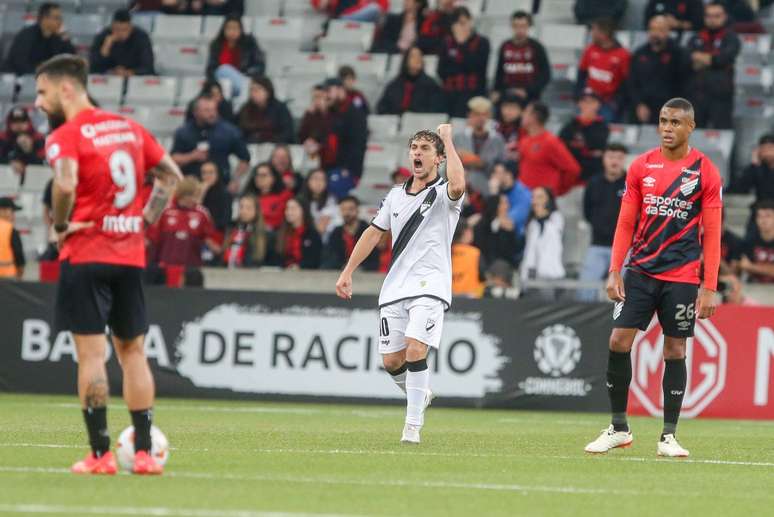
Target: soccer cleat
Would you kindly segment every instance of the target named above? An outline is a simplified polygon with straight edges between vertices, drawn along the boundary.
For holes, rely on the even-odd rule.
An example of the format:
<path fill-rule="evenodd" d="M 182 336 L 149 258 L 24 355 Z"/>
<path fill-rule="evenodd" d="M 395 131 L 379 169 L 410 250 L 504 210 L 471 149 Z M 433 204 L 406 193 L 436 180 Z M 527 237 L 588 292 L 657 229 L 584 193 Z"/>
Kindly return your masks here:
<path fill-rule="evenodd" d="M 664 457 L 688 457 L 690 453 L 680 445 L 673 434 L 667 434 L 658 442 L 657 449 L 657 455 Z"/>
<path fill-rule="evenodd" d="M 408 444 L 420 444 L 420 434 L 421 426 L 414 425 L 406 423 L 404 426 L 401 443 Z"/>
<path fill-rule="evenodd" d="M 615 431 L 612 423 L 607 429 L 603 430 L 598 438 L 586 446 L 584 450 L 588 453 L 605 453 L 614 448 L 625 448 L 631 446 L 633 439 L 631 431 L 626 432 L 620 431 Z"/>
<path fill-rule="evenodd" d="M 117 473 L 117 466 L 115 458 L 112 452 L 108 451 L 99 458 L 95 456 L 93 452 L 86 456 L 86 458 L 75 463 L 71 468 L 71 472 L 78 474 L 114 475 Z"/>
<path fill-rule="evenodd" d="M 140 450 L 135 453 L 133 472 L 134 474 L 143 475 L 159 475 L 163 473 L 163 466 L 157 463 L 153 457 L 146 451 Z"/>

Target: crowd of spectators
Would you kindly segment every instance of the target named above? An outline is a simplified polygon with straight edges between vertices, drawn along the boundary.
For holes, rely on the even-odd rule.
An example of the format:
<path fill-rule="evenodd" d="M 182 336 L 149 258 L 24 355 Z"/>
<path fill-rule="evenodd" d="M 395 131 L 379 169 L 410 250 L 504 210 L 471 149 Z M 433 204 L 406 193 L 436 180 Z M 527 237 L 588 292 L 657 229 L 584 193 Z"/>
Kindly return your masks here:
<path fill-rule="evenodd" d="M 310 90 L 308 107 L 295 122 L 286 103 L 277 98 L 272 78 L 265 75 L 268 58 L 258 35 L 250 34 L 242 24 L 242 0 L 139 0 L 129 9 L 116 10 L 110 24 L 92 40 L 89 52 L 91 72 L 126 77 L 156 73 L 151 37 L 131 19 L 149 12 L 226 15 L 221 28 L 210 43 L 202 90 L 187 106 L 186 121 L 175 133 L 170 153 L 186 175 L 175 200 L 148 234 L 150 263 L 195 268 L 205 264 L 234 268 L 270 265 L 286 268 L 341 268 L 368 222 L 361 219 L 360 200 L 351 194 L 363 175 L 369 114 L 442 113 L 466 120 L 455 127 L 454 141 L 467 172 L 469 194 L 454 244 L 456 292 L 469 296 L 511 296 L 514 287 L 502 278 L 517 271 L 523 280 L 564 278 L 563 250 L 565 219 L 556 201 L 577 187 L 585 188 L 582 211 L 592 230 L 592 243 L 578 272 L 580 280 L 596 281 L 604 278 L 625 174 L 626 147 L 609 141 L 609 122 L 655 124 L 660 106 L 672 96 L 686 96 L 694 103 L 699 128 L 732 128 L 735 62 L 741 47 L 734 27 L 755 27 L 755 14 L 744 2 L 650 1 L 645 10 L 647 41 L 630 52 L 616 40 L 616 30 L 626 10 L 626 1 L 576 1 L 574 13 L 579 23 L 589 25 L 590 42 L 580 57 L 574 93 L 578 113 L 555 134 L 547 129 L 552 107 L 542 99 L 553 74 L 549 55 L 541 41 L 531 36 L 532 13 L 517 11 L 510 17 L 512 37 L 493 49 L 487 35 L 478 32 L 472 12 L 450 0 L 405 0 L 401 13 L 389 13 L 386 0 L 309 0 L 314 8 L 332 18 L 378 22 L 372 51 L 402 54 L 398 74 L 387 83 L 372 107 L 358 87 L 354 68 L 342 65 L 335 77 L 324 77 Z M 774 207 L 774 135 L 762 137 L 752 164 L 733 179 L 729 192 L 755 191 L 757 199 L 745 237 L 730 246 L 724 273 L 730 285 L 743 273 L 758 281 L 772 280 Z M 54 54 L 76 51 L 63 28 L 63 16 L 58 4 L 46 3 L 39 6 L 37 22 L 16 34 L 2 68 L 18 75 L 32 73 L 36 65 Z M 0 141 L 0 157 L 22 176 L 26 165 L 42 163 L 43 136 L 35 131 L 27 110 L 18 106 L 9 112 Z M 387 238 L 362 267 L 384 272 L 390 263 Z M 248 144 L 277 144 L 269 160 L 250 167 Z M 287 144 L 301 144 L 307 157 L 320 167 L 306 171 L 295 168 Z M 437 80 L 424 70 L 428 53 L 438 56 Z M 493 83 L 487 82 L 487 65 L 493 52 L 497 56 Z M 409 171 L 398 169 L 388 181 L 404 182 Z M 593 299 L 594 293 L 581 291 L 580 298 Z"/>

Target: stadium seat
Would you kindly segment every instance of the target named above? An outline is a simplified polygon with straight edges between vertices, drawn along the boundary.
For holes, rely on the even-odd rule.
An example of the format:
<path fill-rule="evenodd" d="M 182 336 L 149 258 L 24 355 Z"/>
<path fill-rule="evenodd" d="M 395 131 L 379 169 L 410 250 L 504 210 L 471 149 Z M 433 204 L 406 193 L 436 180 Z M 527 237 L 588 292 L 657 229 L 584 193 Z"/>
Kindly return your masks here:
<path fill-rule="evenodd" d="M 393 139 L 397 136 L 399 127 L 400 119 L 400 115 L 383 115 L 373 114 L 368 116 L 369 139 L 380 140 L 384 139 L 389 140 Z"/>
<path fill-rule="evenodd" d="M 384 80 L 386 74 L 388 58 L 388 54 L 379 54 L 348 52 L 340 52 L 336 54 L 336 66 L 349 65 L 355 70 L 358 80 L 376 79 L 380 81 Z"/>
<path fill-rule="evenodd" d="M 248 149 L 250 156 L 250 162 L 253 167 L 258 164 L 269 160 L 271 153 L 275 146 L 275 144 L 271 143 L 262 143 L 260 144 L 248 144 Z"/>
<path fill-rule="evenodd" d="M 546 48 L 561 49 L 575 49 L 580 50 L 584 48 L 587 38 L 587 30 L 584 26 L 564 24 L 546 24 L 541 26 L 541 38 L 542 42 Z"/>
<path fill-rule="evenodd" d="M 146 127 L 151 117 L 151 113 L 154 109 L 158 110 L 161 109 L 157 107 L 124 105 L 117 107 L 104 107 L 108 110 L 132 119 Z"/>
<path fill-rule="evenodd" d="M 244 14 L 250 16 L 279 16 L 281 7 L 283 2 L 276 0 L 273 1 L 269 0 L 245 0 L 244 5 Z"/>
<path fill-rule="evenodd" d="M 147 129 L 157 136 L 169 136 L 174 134 L 175 130 L 183 125 L 185 121 L 185 107 L 172 107 L 164 109 L 151 109 L 147 115 L 146 124 Z"/>
<path fill-rule="evenodd" d="M 575 23 L 575 19 L 573 11 L 573 4 L 572 0 L 541 0 L 541 5 L 538 13 L 535 18 L 537 24 L 556 23 L 570 24 Z"/>
<path fill-rule="evenodd" d="M 34 75 L 25 75 L 16 79 L 19 86 L 15 101 L 17 103 L 33 103 L 36 96 L 36 81 Z"/>
<path fill-rule="evenodd" d="M 16 86 L 15 77 L 13 74 L 2 74 L 0 77 L 0 102 L 12 103 L 15 93 Z"/>
<path fill-rule="evenodd" d="M 203 17 L 203 21 L 201 37 L 207 43 L 211 42 L 218 34 L 226 17 L 217 15 L 207 15 Z M 244 17 L 243 20 L 243 26 L 245 26 L 248 31 L 252 31 L 252 24 L 248 25 L 244 25 Z"/>
<path fill-rule="evenodd" d="M 616 124 L 609 124 L 609 135 L 608 142 L 617 142 L 627 146 L 633 146 L 637 143 L 640 127 L 636 125 Z"/>
<path fill-rule="evenodd" d="M 371 47 L 375 30 L 375 24 L 364 22 L 358 22 L 336 19 L 330 21 L 326 35 L 320 39 L 319 44 L 320 50 L 324 52 L 340 51 L 367 52 Z"/>
<path fill-rule="evenodd" d="M 87 36 L 92 37 L 102 31 L 106 26 L 106 21 L 104 16 L 100 14 L 73 14 L 75 15 L 66 16 L 66 26 L 68 31 L 71 36 Z"/>
<path fill-rule="evenodd" d="M 310 16 L 324 16 L 314 10 L 309 0 L 285 0 L 282 9 L 282 15 L 287 17 L 290 16 L 301 16 L 305 17 Z M 254 2 L 259 1 L 263 4 L 265 0 L 248 0 Z"/>
<path fill-rule="evenodd" d="M 336 73 L 334 55 L 323 53 L 309 53 L 299 52 L 287 55 L 282 71 L 284 76 L 305 77 L 313 77 L 316 82 L 320 82 L 326 78 L 334 75 Z"/>
<path fill-rule="evenodd" d="M 287 104 L 292 116 L 297 119 L 301 118 L 311 102 L 312 90 L 315 84 L 320 82 L 320 77 L 304 76 L 294 76 L 292 80 L 288 80 L 285 87 L 285 98 L 283 99 Z"/>
<path fill-rule="evenodd" d="M 730 158 L 733 147 L 734 135 L 733 130 L 697 129 L 692 136 L 692 143 L 699 149 L 705 149 L 711 147 L 720 151 L 726 160 Z"/>
<path fill-rule="evenodd" d="M 6 194 L 11 193 L 16 193 L 19 189 L 19 178 L 12 170 L 10 166 L 4 165 L 0 165 L 0 191 Z"/>
<path fill-rule="evenodd" d="M 740 34 L 739 36 L 742 44 L 740 56 L 744 61 L 751 63 L 756 62 L 760 64 L 766 64 L 771 50 L 772 39 L 770 34 Z"/>
<path fill-rule="evenodd" d="M 152 35 L 154 22 L 154 16 L 146 15 L 135 15 L 132 19 L 132 24 L 140 28 L 150 35 Z"/>
<path fill-rule="evenodd" d="M 389 188 L 382 188 L 364 185 L 361 179 L 361 184 L 349 193 L 356 197 L 362 205 L 374 205 L 378 206 L 387 194 L 389 192 Z M 389 177 L 384 181 L 389 183 Z"/>
<path fill-rule="evenodd" d="M 517 10 L 524 10 L 531 13 L 532 12 L 533 0 L 487 0 L 485 8 L 480 17 L 498 20 L 509 19 L 512 13 Z"/>
<path fill-rule="evenodd" d="M 178 15 L 169 15 L 161 14 L 156 16 L 153 29 L 152 36 L 154 42 L 163 41 L 180 41 L 190 43 L 199 40 L 201 36 L 202 20 L 202 16 Z"/>
<path fill-rule="evenodd" d="M 200 92 L 205 81 L 204 77 L 200 75 L 199 77 L 188 76 L 186 77 L 181 77 L 179 81 L 180 85 L 180 91 L 177 104 L 182 106 L 186 106 L 192 100 L 199 95 Z M 229 80 L 225 79 L 219 79 L 218 81 L 224 93 L 224 97 L 229 98 L 231 97 L 231 84 Z"/>
<path fill-rule="evenodd" d="M 364 169 L 374 169 L 376 168 L 384 170 L 391 171 L 395 169 L 398 163 L 399 149 L 397 145 L 371 141 L 367 144 L 364 162 Z M 384 179 L 386 180 L 386 175 Z"/>
<path fill-rule="evenodd" d="M 150 76 L 135 76 L 129 78 L 127 82 L 127 91 L 125 101 L 127 105 L 142 104 L 173 105 L 177 91 L 177 79 L 172 77 Z"/>
<path fill-rule="evenodd" d="M 27 12 L 20 10 L 8 10 L 3 13 L 3 33 L 12 38 L 20 29 L 33 24 L 36 22 L 36 17 L 35 13 Z"/>
<path fill-rule="evenodd" d="M 89 94 L 102 105 L 107 104 L 119 104 L 124 91 L 124 78 L 112 75 L 90 75 L 88 79 L 88 86 Z"/>
<path fill-rule="evenodd" d="M 85 13 L 98 13 L 111 14 L 119 8 L 123 8 L 127 7 L 127 0 L 79 0 L 80 6 L 80 12 Z M 141 18 L 137 16 L 133 18 L 133 23 L 135 22 L 135 18 Z"/>
<path fill-rule="evenodd" d="M 768 93 L 771 89 L 774 77 L 771 67 L 752 64 L 740 64 L 735 67 L 735 84 L 741 88 L 745 93 Z"/>
<path fill-rule="evenodd" d="M 50 167 L 46 165 L 27 165 L 25 172 L 25 178 L 22 187 L 22 192 L 42 193 L 44 190 L 49 180 L 53 177 L 53 173 Z"/>
<path fill-rule="evenodd" d="M 278 49 L 284 49 L 301 51 L 301 43 L 304 37 L 303 28 L 303 18 L 285 18 L 274 16 L 257 16 L 254 21 L 252 27 L 253 34 L 258 38 L 259 45 L 268 52 L 274 51 Z"/>
<path fill-rule="evenodd" d="M 199 76 L 205 71 L 208 52 L 206 44 L 169 42 L 161 45 L 156 45 L 154 49 L 156 60 L 156 72 L 164 75 L 176 75 Z"/>
<path fill-rule="evenodd" d="M 448 115 L 445 113 L 417 113 L 407 112 L 402 115 L 399 136 L 407 138 L 414 134 L 417 131 L 424 129 L 434 130 L 439 125 L 448 121 Z"/>

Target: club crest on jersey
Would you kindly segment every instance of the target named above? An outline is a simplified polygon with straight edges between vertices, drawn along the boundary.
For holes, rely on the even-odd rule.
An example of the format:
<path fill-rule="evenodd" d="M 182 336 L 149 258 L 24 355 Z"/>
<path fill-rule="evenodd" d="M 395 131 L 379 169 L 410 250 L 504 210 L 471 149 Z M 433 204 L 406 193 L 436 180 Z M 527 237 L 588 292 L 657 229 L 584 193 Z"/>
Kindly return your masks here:
<path fill-rule="evenodd" d="M 420 214 L 425 217 L 426 212 L 431 208 L 432 204 L 431 202 L 423 202 L 420 207 Z"/>
<path fill-rule="evenodd" d="M 682 184 L 680 188 L 681 193 L 685 196 L 688 196 L 693 193 L 696 188 L 698 184 L 699 178 L 695 178 L 688 181 Z"/>
<path fill-rule="evenodd" d="M 648 176 L 643 179 L 643 186 L 649 188 L 651 188 L 655 186 L 656 182 L 655 178 L 651 177 L 652 176 Z"/>

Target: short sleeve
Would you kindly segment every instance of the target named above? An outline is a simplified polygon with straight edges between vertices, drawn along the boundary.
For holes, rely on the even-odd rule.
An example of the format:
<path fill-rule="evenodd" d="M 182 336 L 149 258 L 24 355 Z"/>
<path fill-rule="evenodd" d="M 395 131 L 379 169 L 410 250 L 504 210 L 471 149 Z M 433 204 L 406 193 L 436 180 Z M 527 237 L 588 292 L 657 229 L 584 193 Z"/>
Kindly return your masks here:
<path fill-rule="evenodd" d="M 78 161 L 78 135 L 71 134 L 73 126 L 67 125 L 61 127 L 50 134 L 46 140 L 46 159 L 51 167 L 55 167 L 57 161 L 63 158 L 69 158 Z"/>
<path fill-rule="evenodd" d="M 393 188 L 385 197 L 381 203 L 376 216 L 371 220 L 371 225 L 382 231 L 387 231 L 391 229 L 390 220 L 390 202 L 393 190 Z"/>
<path fill-rule="evenodd" d="M 702 206 L 705 208 L 720 208 L 723 206 L 722 201 L 722 183 L 719 172 L 715 165 L 707 158 L 702 169 L 702 178 L 704 184 L 702 190 Z"/>
<path fill-rule="evenodd" d="M 456 199 L 452 199 L 448 189 L 449 185 L 447 182 L 442 185 L 443 192 L 438 193 L 441 197 L 443 203 L 451 210 L 461 213 L 466 193 L 463 193 L 460 197 Z"/>
<path fill-rule="evenodd" d="M 642 193 L 640 187 L 641 183 L 640 180 L 641 160 L 637 160 L 631 164 L 626 176 L 625 191 L 621 202 L 631 203 L 640 206 L 642 203 Z"/>
<path fill-rule="evenodd" d="M 143 153 L 146 171 L 156 166 L 161 160 L 166 152 L 165 150 L 153 135 L 144 127 L 138 124 L 137 126 L 142 136 L 143 144 Z"/>

